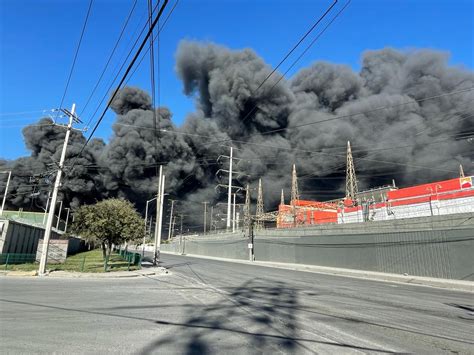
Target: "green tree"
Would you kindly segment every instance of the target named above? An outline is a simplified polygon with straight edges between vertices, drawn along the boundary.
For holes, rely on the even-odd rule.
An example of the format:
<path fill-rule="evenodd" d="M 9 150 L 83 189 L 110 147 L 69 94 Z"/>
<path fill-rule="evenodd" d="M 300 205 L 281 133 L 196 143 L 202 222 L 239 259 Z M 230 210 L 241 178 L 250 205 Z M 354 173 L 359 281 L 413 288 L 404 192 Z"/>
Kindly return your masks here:
<path fill-rule="evenodd" d="M 110 256 L 113 244 L 117 245 L 127 241 L 133 241 L 143 237 L 143 225 L 144 221 L 135 209 L 131 202 L 121 199 L 107 199 L 92 205 L 85 205 L 80 207 L 74 214 L 74 221 L 71 228 L 72 232 L 77 234 L 84 238 L 90 242 L 99 243 L 102 245 L 103 255 L 105 264 L 107 254 Z"/>

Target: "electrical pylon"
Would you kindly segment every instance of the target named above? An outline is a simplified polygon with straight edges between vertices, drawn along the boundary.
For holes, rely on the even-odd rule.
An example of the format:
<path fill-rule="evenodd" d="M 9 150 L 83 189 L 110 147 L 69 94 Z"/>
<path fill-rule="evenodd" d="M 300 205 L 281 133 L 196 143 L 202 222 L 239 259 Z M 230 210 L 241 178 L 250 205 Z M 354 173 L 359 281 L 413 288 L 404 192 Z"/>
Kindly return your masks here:
<path fill-rule="evenodd" d="M 292 206 L 293 214 L 293 226 L 296 227 L 297 221 L 297 217 L 296 208 L 297 202 L 299 199 L 299 193 L 297 180 L 296 167 L 294 163 L 293 165 L 292 178 L 291 196 L 291 200 L 290 202 Z"/>
<path fill-rule="evenodd" d="M 357 183 L 354 164 L 352 155 L 350 142 L 348 140 L 347 145 L 347 152 L 346 175 L 346 199 L 350 199 L 355 202 L 356 200 L 356 195 L 358 191 Z"/>
<path fill-rule="evenodd" d="M 248 231 L 250 224 L 250 189 L 248 183 L 246 186 L 246 192 L 244 210 L 244 230 L 247 231 Z"/>
<path fill-rule="evenodd" d="M 460 174 L 460 178 L 464 178 L 465 176 L 463 169 L 462 163 L 461 165 L 460 163 L 459 170 Z"/>
<path fill-rule="evenodd" d="M 299 193 L 297 180 L 296 167 L 294 163 L 293 167 L 292 176 L 291 199 L 291 202 L 292 204 L 299 200 Z"/>
<path fill-rule="evenodd" d="M 255 226 L 257 230 L 259 230 L 263 229 L 263 220 L 262 218 L 264 213 L 263 194 L 262 183 L 261 179 L 259 179 L 258 192 L 257 202 L 256 215 L 256 222 Z"/>
<path fill-rule="evenodd" d="M 285 204 L 284 197 L 284 191 L 282 188 L 281 193 L 281 198 L 280 205 L 284 205 Z"/>

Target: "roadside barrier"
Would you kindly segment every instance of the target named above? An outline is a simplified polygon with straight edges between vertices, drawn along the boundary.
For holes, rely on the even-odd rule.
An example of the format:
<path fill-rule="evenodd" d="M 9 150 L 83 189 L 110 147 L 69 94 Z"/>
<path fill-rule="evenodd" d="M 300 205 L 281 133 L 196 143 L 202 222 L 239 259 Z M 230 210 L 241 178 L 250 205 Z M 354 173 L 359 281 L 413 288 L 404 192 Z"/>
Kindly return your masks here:
<path fill-rule="evenodd" d="M 116 248 L 115 251 L 116 252 L 123 258 L 128 262 L 128 270 L 130 270 L 130 265 L 136 266 L 140 269 L 141 269 L 142 255 L 139 253 L 134 252 L 130 252 L 126 250 L 118 248 Z"/>

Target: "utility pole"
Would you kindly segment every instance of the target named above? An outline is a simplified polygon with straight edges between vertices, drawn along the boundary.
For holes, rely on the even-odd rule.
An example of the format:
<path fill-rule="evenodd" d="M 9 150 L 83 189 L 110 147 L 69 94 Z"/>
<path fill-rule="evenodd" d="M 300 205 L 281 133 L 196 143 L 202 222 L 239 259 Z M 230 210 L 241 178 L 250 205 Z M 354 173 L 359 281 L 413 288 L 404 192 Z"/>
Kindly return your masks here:
<path fill-rule="evenodd" d="M 50 201 L 51 195 L 51 189 L 48 193 L 48 197 L 46 206 L 45 211 L 43 218 L 43 224 L 42 222 L 43 226 L 46 222 L 47 214 Z"/>
<path fill-rule="evenodd" d="M 293 164 L 292 178 L 291 197 L 291 202 L 293 213 L 293 227 L 296 227 L 297 221 L 297 214 L 296 210 L 297 202 L 299 199 L 299 192 L 297 180 L 296 166 Z"/>
<path fill-rule="evenodd" d="M 162 222 L 162 217 L 164 197 L 164 189 L 165 177 L 162 170 L 162 166 L 160 166 L 159 172 L 159 176 L 157 202 L 156 222 L 155 227 L 155 235 L 154 254 L 153 265 L 156 266 L 159 260 L 159 256 L 161 244 Z"/>
<path fill-rule="evenodd" d="M 56 230 L 59 231 L 60 216 L 61 216 L 63 202 L 61 199 L 60 204 L 59 212 L 58 214 L 56 226 Z"/>
<path fill-rule="evenodd" d="M 284 205 L 285 204 L 284 199 L 284 191 L 282 188 L 281 193 L 281 198 L 280 205 Z"/>
<path fill-rule="evenodd" d="M 461 165 L 460 163 L 459 170 L 460 178 L 464 178 L 465 176 L 463 169 L 462 163 Z M 8 184 L 7 187 L 8 189 Z"/>
<path fill-rule="evenodd" d="M 256 230 L 260 230 L 263 229 L 264 225 L 263 219 L 264 209 L 263 194 L 262 183 L 261 179 L 259 179 L 258 192 L 257 202 L 256 215 Z"/>
<path fill-rule="evenodd" d="M 206 201 L 201 203 L 205 204 L 204 205 L 204 235 L 206 232 L 207 216 L 207 204 L 210 203 Z"/>
<path fill-rule="evenodd" d="M 250 226 L 250 191 L 249 184 L 247 184 L 246 187 L 246 192 L 244 208 L 244 228 L 245 230 L 249 230 Z"/>
<path fill-rule="evenodd" d="M 169 223 L 168 240 L 171 240 L 172 232 L 173 213 L 174 209 L 174 204 L 175 200 L 170 200 L 171 202 L 170 222 Z"/>
<path fill-rule="evenodd" d="M 144 231 L 143 242 L 142 253 L 142 257 L 144 257 L 145 250 L 145 246 L 147 233 L 147 229 L 148 213 L 148 204 L 158 198 L 157 197 L 156 195 L 155 197 L 151 199 L 146 201 L 145 219 L 144 224 Z M 151 229 L 151 225 L 150 223 L 150 227 Z"/>
<path fill-rule="evenodd" d="M 66 219 L 64 231 L 65 233 L 67 232 L 68 220 L 69 220 L 70 208 L 64 208 L 67 210 L 67 214 Z"/>
<path fill-rule="evenodd" d="M 72 130 L 73 121 L 79 121 L 75 114 L 75 104 L 73 104 L 70 112 L 66 110 L 60 109 L 69 116 L 69 121 L 62 150 L 59 166 L 53 190 L 53 192 L 46 224 L 44 237 L 43 242 L 42 254 L 41 254 L 39 270 L 39 275 L 42 276 L 46 273 L 46 268 L 50 238 L 56 204 L 57 197 L 59 189 L 61 182 L 61 178 L 64 166 L 64 161 L 66 156 L 66 152 L 71 130 Z"/>
<path fill-rule="evenodd" d="M 210 230 L 212 233 L 213 221 L 213 207 L 211 204 L 210 219 Z"/>
<path fill-rule="evenodd" d="M 159 221 L 160 201 L 163 171 L 162 173 L 162 166 L 160 166 L 159 171 L 158 187 L 156 205 L 155 229 L 154 234 L 154 250 L 153 265 L 156 266 L 158 255 L 157 257 L 158 249 L 158 227 Z"/>
<path fill-rule="evenodd" d="M 173 216 L 172 226 L 171 230 L 172 230 L 171 236 L 172 238 L 175 230 L 176 219 L 176 216 Z"/>
<path fill-rule="evenodd" d="M 230 228 L 231 208 L 231 204 L 232 184 L 232 176 L 233 156 L 233 147 L 230 147 L 230 151 L 229 170 L 228 191 L 228 199 L 227 216 L 227 220 L 226 227 L 228 231 Z"/>
<path fill-rule="evenodd" d="M 11 177 L 11 171 L 8 171 L 8 175 L 7 182 L 4 194 L 2 203 L 0 212 L 0 216 L 4 215 L 3 214 L 5 204 L 8 191 L 9 187 L 9 185 Z M 6 171 L 2 173 L 7 173 Z"/>
<path fill-rule="evenodd" d="M 226 185 L 222 184 L 218 184 L 216 188 L 219 187 L 226 187 L 228 190 L 227 207 L 227 211 L 226 228 L 228 232 L 231 228 L 231 224 L 232 216 L 231 218 L 232 195 L 232 189 L 237 189 L 239 191 L 244 188 L 237 186 L 232 186 L 233 175 L 243 175 L 250 176 L 233 170 L 233 160 L 242 160 L 238 158 L 234 158 L 233 153 L 233 147 L 230 147 L 230 156 L 220 155 L 217 160 L 218 162 L 221 157 L 229 158 L 229 170 L 219 169 L 216 174 L 217 176 L 221 171 L 228 172 L 228 184 Z"/>
<path fill-rule="evenodd" d="M 232 232 L 235 233 L 236 227 L 236 193 L 233 193 L 233 215 L 232 222 L 233 220 L 232 227 Z"/>

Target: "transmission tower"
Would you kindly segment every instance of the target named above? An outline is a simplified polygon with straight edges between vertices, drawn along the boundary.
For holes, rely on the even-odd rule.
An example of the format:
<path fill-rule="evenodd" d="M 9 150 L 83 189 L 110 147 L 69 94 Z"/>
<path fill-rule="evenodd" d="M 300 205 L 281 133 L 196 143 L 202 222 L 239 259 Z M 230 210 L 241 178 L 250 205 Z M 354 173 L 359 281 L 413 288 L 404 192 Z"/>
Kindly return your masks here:
<path fill-rule="evenodd" d="M 347 145 L 347 153 L 346 176 L 346 199 L 350 199 L 355 202 L 356 200 L 356 195 L 358 191 L 357 183 L 354 164 L 351 149 L 350 143 L 348 140 Z"/>
<path fill-rule="evenodd" d="M 459 170 L 460 178 L 464 178 L 465 176 L 463 169 L 462 163 L 461 165 L 460 163 Z"/>
<path fill-rule="evenodd" d="M 295 164 L 293 165 L 292 176 L 291 199 L 290 204 L 291 202 L 293 213 L 293 227 L 296 227 L 297 221 L 297 215 L 296 208 L 297 202 L 299 199 L 299 193 L 297 179 L 296 168 Z"/>
<path fill-rule="evenodd" d="M 244 230 L 247 231 L 250 225 L 250 191 L 248 183 L 246 186 L 246 192 L 244 210 Z"/>
<path fill-rule="evenodd" d="M 298 184 L 297 180 L 296 167 L 294 163 L 293 168 L 292 175 L 292 179 L 291 198 L 292 204 L 296 203 L 296 201 L 298 201 L 300 197 L 299 196 Z"/>
<path fill-rule="evenodd" d="M 259 179 L 258 192 L 257 202 L 256 215 L 256 229 L 259 230 L 263 229 L 263 216 L 264 212 L 263 195 L 262 184 L 261 179 Z"/>

